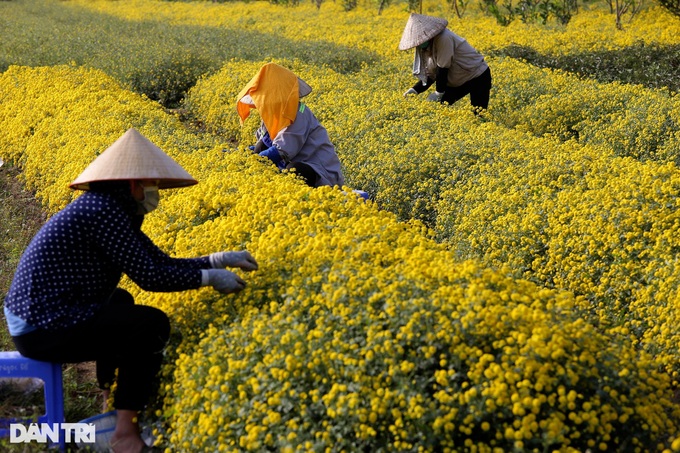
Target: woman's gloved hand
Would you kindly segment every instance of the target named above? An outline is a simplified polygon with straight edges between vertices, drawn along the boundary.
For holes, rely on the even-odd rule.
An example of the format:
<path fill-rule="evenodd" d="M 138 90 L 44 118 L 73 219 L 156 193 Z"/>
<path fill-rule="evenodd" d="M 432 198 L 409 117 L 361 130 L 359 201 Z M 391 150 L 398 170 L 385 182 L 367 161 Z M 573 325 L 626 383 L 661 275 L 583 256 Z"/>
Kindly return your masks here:
<path fill-rule="evenodd" d="M 407 97 L 411 95 L 416 95 L 419 93 L 412 87 L 411 87 L 404 93 L 404 97 Z"/>
<path fill-rule="evenodd" d="M 258 270 L 258 265 L 256 261 L 248 251 L 227 251 L 225 252 L 215 252 L 208 256 L 212 267 L 216 269 L 223 269 L 226 267 L 236 267 L 246 271 Z"/>
<path fill-rule="evenodd" d="M 435 91 L 427 96 L 427 101 L 437 102 L 441 102 L 442 99 L 444 94 L 442 91 L 441 93 L 439 92 Z"/>
<path fill-rule="evenodd" d="M 266 157 L 270 160 L 280 169 L 284 169 L 286 165 L 276 146 L 271 146 L 271 147 L 259 153 L 260 156 Z"/>
<path fill-rule="evenodd" d="M 244 289 L 246 285 L 245 281 L 236 274 L 230 271 L 223 269 L 204 269 L 202 271 L 203 275 L 202 286 L 211 286 L 220 293 L 225 294 L 237 293 Z"/>
<path fill-rule="evenodd" d="M 262 139 L 261 139 L 257 141 L 257 143 L 253 146 L 249 148 L 253 151 L 253 153 L 259 154 L 262 151 L 267 148 L 264 143 Z"/>

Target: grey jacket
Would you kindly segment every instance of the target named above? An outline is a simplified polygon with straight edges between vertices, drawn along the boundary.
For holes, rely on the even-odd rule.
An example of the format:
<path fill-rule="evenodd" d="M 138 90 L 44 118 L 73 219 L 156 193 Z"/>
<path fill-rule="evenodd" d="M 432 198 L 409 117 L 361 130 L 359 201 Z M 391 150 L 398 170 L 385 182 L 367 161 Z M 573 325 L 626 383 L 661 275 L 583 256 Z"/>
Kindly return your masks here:
<path fill-rule="evenodd" d="M 447 29 L 446 29 L 432 39 L 432 43 L 427 49 L 423 50 L 416 48 L 416 54 L 414 64 L 414 75 L 424 82 L 426 77 L 435 81 L 437 74 L 437 67 L 449 68 L 447 86 L 457 87 L 481 75 L 488 67 L 483 56 L 464 39 Z"/>
<path fill-rule="evenodd" d="M 340 161 L 325 129 L 306 105 L 301 102 L 295 119 L 293 123 L 279 132 L 277 136 L 273 138 L 272 142 L 278 149 L 282 157 L 287 164 L 299 162 L 307 164 L 315 170 L 320 177 L 319 185 L 340 186 L 344 185 L 344 177 L 342 173 Z"/>

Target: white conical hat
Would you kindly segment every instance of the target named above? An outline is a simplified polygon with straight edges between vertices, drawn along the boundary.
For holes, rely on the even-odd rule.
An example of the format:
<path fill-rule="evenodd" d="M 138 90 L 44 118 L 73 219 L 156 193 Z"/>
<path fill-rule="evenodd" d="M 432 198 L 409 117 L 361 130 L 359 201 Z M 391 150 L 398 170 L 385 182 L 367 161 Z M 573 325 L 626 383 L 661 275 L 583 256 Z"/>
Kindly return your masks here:
<path fill-rule="evenodd" d="M 159 180 L 159 188 L 169 188 L 182 187 L 197 184 L 197 181 L 176 162 L 134 128 L 131 128 L 94 160 L 69 186 L 74 189 L 88 190 L 90 182 L 101 181 L 130 180 Z"/>
<path fill-rule="evenodd" d="M 399 50 L 408 50 L 426 42 L 437 35 L 445 29 L 448 24 L 448 20 L 414 13 L 411 13 L 404 30 L 399 45 Z"/>

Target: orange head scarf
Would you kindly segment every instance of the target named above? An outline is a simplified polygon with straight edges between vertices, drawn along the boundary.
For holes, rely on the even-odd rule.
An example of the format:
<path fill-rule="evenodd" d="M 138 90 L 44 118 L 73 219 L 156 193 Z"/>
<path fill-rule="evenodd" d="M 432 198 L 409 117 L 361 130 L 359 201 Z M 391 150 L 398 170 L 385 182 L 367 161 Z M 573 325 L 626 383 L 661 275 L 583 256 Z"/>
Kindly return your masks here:
<path fill-rule="evenodd" d="M 271 137 L 275 138 L 282 129 L 288 126 L 295 120 L 299 103 L 299 90 L 298 77 L 291 71 L 275 63 L 268 63 L 262 67 L 238 95 L 237 102 L 237 110 L 240 118 L 241 126 L 248 117 L 252 108 L 256 108 Z M 250 95 L 253 104 L 242 101 L 245 95 Z"/>

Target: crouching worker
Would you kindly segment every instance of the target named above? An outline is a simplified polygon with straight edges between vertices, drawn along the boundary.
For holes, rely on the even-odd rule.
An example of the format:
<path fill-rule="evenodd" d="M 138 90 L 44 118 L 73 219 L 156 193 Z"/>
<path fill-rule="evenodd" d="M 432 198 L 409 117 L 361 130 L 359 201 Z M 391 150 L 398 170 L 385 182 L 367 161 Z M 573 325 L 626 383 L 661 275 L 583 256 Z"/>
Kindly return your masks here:
<path fill-rule="evenodd" d="M 428 95 L 427 100 L 437 102 L 451 104 L 469 94 L 470 102 L 476 113 L 488 108 L 492 82 L 491 71 L 483 56 L 464 39 L 447 29 L 448 20 L 419 14 L 411 13 L 404 30 L 399 45 L 400 51 L 415 48 L 414 62 L 412 73 L 419 81 L 404 93 L 404 96 L 415 95 L 425 91 L 434 84 L 436 89 Z"/>
<path fill-rule="evenodd" d="M 328 186 L 344 186 L 344 180 L 339 159 L 325 129 L 310 110 L 300 99 L 312 91 L 311 87 L 299 78 L 291 71 L 274 63 L 265 64 L 242 90 L 237 97 L 237 109 L 242 125 L 250 114 L 251 109 L 257 109 L 262 121 L 261 125 L 256 134 L 258 140 L 252 151 L 268 158 L 281 169 L 294 169 L 311 187 Z"/>
<path fill-rule="evenodd" d="M 5 302 L 4 312 L 13 341 L 21 355 L 37 360 L 66 363 L 96 361 L 98 383 L 105 392 L 110 388 L 118 368 L 114 406 L 117 410 L 117 425 L 111 439 L 111 451 L 118 453 L 147 451 L 140 435 L 137 417 L 152 395 L 155 380 L 162 363 L 162 353 L 170 334 L 169 319 L 163 311 L 149 306 L 135 305 L 132 295 L 117 286 L 124 272 L 144 290 L 160 292 L 180 291 L 209 286 L 224 294 L 240 292 L 247 284 L 236 274 L 224 268 L 231 267 L 249 271 L 258 269 L 257 263 L 247 251 L 221 252 L 198 258 L 172 258 L 159 249 L 140 229 L 145 214 L 155 208 L 159 199 L 159 189 L 189 186 L 198 183 L 186 171 L 160 149 L 134 129 L 130 129 L 90 164 L 70 186 L 84 193 L 48 220 L 32 240 L 21 258 Z"/>

